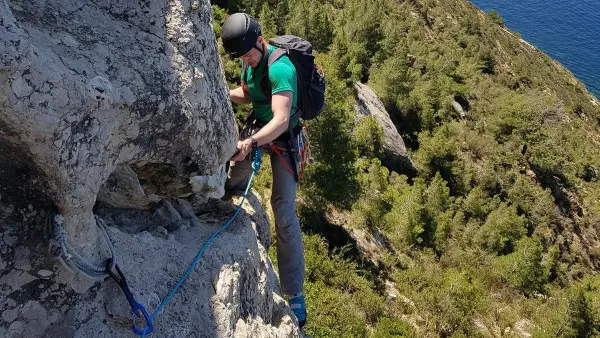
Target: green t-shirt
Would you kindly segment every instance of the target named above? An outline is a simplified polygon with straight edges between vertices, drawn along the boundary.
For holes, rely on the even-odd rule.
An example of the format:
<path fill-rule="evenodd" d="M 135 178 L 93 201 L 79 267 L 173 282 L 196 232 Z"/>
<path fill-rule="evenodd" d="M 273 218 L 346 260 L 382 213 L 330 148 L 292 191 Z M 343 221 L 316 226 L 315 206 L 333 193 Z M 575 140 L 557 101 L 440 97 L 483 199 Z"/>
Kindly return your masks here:
<path fill-rule="evenodd" d="M 260 122 L 267 123 L 273 118 L 273 113 L 271 109 L 271 102 L 264 96 L 260 86 L 260 82 L 264 72 L 267 68 L 268 55 L 276 49 L 272 46 L 269 46 L 267 55 L 262 59 L 260 64 L 255 69 L 251 67 L 247 67 L 246 83 L 248 87 L 252 104 L 256 117 Z M 269 67 L 269 78 L 271 86 L 271 94 L 275 94 L 284 91 L 293 91 L 292 107 L 290 114 L 295 112 L 297 105 L 297 76 L 295 67 L 289 59 L 287 55 L 283 55 Z M 244 75 L 242 72 L 241 77 L 244 81 Z M 294 124 L 298 124 L 296 120 Z"/>

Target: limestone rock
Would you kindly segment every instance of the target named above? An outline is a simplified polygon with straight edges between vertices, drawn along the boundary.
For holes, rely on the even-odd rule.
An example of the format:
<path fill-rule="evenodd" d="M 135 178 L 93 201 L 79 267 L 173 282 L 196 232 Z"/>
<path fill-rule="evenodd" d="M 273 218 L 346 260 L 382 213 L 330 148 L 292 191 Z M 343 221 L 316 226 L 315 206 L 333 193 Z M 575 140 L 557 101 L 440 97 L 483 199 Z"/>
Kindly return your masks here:
<path fill-rule="evenodd" d="M 370 87 L 357 81 L 355 88 L 357 95 L 357 105 L 356 109 L 360 116 L 367 116 L 371 115 L 383 129 L 383 152 L 382 163 L 391 169 L 395 171 L 409 175 L 414 175 L 416 170 L 412 161 L 409 156 L 403 140 L 390 118 L 381 101 Z"/>
<path fill-rule="evenodd" d="M 253 194 L 249 194 L 244 203 L 244 208 L 248 213 L 253 221 L 257 224 L 256 228 L 257 228 L 258 241 L 268 250 L 271 245 L 271 240 L 270 225 L 268 216 L 263 208 L 263 202 L 256 191 L 252 190 Z M 233 199 L 233 200 L 236 205 L 241 203 L 242 197 L 237 197 Z"/>
<path fill-rule="evenodd" d="M 146 196 L 181 196 L 193 193 L 189 180 L 191 176 L 212 175 L 228 160 L 235 150 L 235 124 L 212 26 L 212 10 L 208 0 L 195 2 L 193 9 L 188 1 L 157 1 L 143 2 L 119 1 L 36 0 L 12 1 L 0 0 L 0 84 L 0 146 L 0 185 L 3 202 L 22 207 L 32 204 L 38 207 L 55 206 L 64 217 L 71 243 L 87 259 L 98 262 L 106 258 L 92 213 L 92 208 L 102 185 L 119 168 L 129 167 L 135 173 Z M 139 190 L 131 189 L 130 206 L 145 207 L 147 202 Z M 121 197 L 120 206 L 127 202 Z"/>
<path fill-rule="evenodd" d="M 451 103 L 453 107 L 456 112 L 461 118 L 465 118 L 467 114 L 466 113 L 463 108 L 458 102 L 453 100 Z"/>
<path fill-rule="evenodd" d="M 119 165 L 115 170 L 102 185 L 98 194 L 98 200 L 118 208 L 125 208 L 146 209 L 150 208 L 151 203 L 161 200 L 158 196 L 147 196 L 135 172 L 129 166 L 123 165 Z"/>
<path fill-rule="evenodd" d="M 0 158 L 0 337 L 131 337 L 130 305 L 113 279 L 91 280 L 64 268 L 49 252 L 58 246 L 47 244 L 54 235 L 48 228 L 56 220 L 63 222 L 69 242 L 84 259 L 101 266 L 111 254 L 106 243 L 112 243 L 120 267 L 135 298 L 152 313 L 175 286 L 207 239 L 233 214 L 234 206 L 205 203 L 202 209 L 200 200 L 219 196 L 224 178 L 224 164 L 235 151 L 236 127 L 213 30 L 210 1 L 41 0 L 0 1 L 0 84 Z M 293 314 L 283 299 L 265 245 L 269 246 L 269 225 L 259 203 L 254 203 L 216 238 L 179 290 L 154 321 L 154 337 L 182 337 L 197 334 L 208 337 L 299 337 Z M 97 227 L 94 213 L 101 216 L 108 226 Z M 98 229 L 106 229 L 108 239 L 104 238 Z M 54 218 L 52 209 L 64 217 Z"/>
<path fill-rule="evenodd" d="M 253 194 L 236 220 L 215 238 L 205 251 L 198 264 L 174 296 L 155 319 L 153 337 L 184 337 L 198 331 L 208 337 L 299 337 L 300 333 L 291 310 L 286 304 L 265 247 L 258 239 L 269 234 L 269 223 L 262 221 L 267 215 L 257 202 L 259 198 Z M 51 261 L 39 240 L 21 241 L 26 245 L 33 271 L 38 271 L 39 277 L 13 268 L 0 279 L 0 295 L 0 306 L 3 310 L 0 327 L 9 336 L 17 336 L 25 331 L 28 337 L 130 337 L 132 320 L 129 314 L 130 307 L 122 291 L 112 279 L 108 278 L 82 290 L 76 290 L 72 287 L 76 282 L 60 276 L 45 277 L 51 271 L 56 271 L 56 262 Z M 152 313 L 169 293 L 194 260 L 198 251 L 213 233 L 225 223 L 232 213 L 200 215 L 198 225 L 178 228 L 170 231 L 168 236 L 159 235 L 152 229 L 137 231 L 129 224 L 116 222 L 119 218 L 107 218 L 109 235 L 114 244 L 119 265 L 136 299 Z M 155 217 L 153 224 L 159 224 L 161 218 L 151 210 L 136 210 L 150 220 Z M 0 213 L 0 233 L 15 224 Z M 190 209 L 185 201 L 179 200 L 172 209 Z M 29 233 L 19 233 L 19 239 L 30 238 L 35 229 L 28 229 Z M 41 272 L 40 266 L 53 266 L 46 272 Z M 143 321 L 135 320 L 138 327 L 143 326 Z"/>
<path fill-rule="evenodd" d="M 227 173 L 225 169 L 225 163 L 213 175 L 195 176 L 190 179 L 191 185 L 196 197 L 200 198 L 203 197 L 207 199 L 210 198 L 219 198 L 223 196 L 225 192 L 224 190 L 225 182 L 227 178 Z"/>
<path fill-rule="evenodd" d="M 470 108 L 470 104 L 468 100 L 464 97 L 461 95 L 455 95 L 453 100 L 452 100 L 451 104 L 455 111 L 460 117 L 461 118 L 465 118 L 468 114 Z"/>

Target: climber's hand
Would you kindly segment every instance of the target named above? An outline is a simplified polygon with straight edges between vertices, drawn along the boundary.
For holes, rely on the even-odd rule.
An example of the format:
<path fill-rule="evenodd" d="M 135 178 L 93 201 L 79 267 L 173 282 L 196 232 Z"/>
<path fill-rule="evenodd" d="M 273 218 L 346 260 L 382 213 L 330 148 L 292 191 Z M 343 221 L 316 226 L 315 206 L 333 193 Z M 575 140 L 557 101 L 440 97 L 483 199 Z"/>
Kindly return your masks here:
<path fill-rule="evenodd" d="M 237 146 L 237 151 L 231 159 L 231 161 L 241 161 L 245 159 L 248 154 L 252 149 L 252 143 L 251 139 L 247 139 L 242 141 L 238 141 Z"/>

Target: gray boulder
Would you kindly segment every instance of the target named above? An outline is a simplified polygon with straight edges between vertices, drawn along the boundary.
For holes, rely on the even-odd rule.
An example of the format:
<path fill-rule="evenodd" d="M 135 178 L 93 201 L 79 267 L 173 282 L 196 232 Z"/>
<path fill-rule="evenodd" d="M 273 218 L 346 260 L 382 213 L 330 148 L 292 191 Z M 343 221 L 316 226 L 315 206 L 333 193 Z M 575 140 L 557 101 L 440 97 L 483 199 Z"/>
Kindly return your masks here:
<path fill-rule="evenodd" d="M 141 207 L 162 196 L 181 196 L 193 193 L 190 176 L 215 174 L 233 153 L 235 148 L 235 125 L 212 25 L 212 10 L 208 1 L 150 1 L 146 2 L 114 1 L 36 0 L 12 1 L 0 0 L 0 83 L 4 84 L 0 89 L 0 182 L 5 200 L 9 197 L 16 206 L 36 205 L 55 206 L 63 217 L 70 244 L 88 260 L 98 262 L 106 258 L 92 212 L 98 194 L 103 184 L 120 167 L 128 167 L 140 180 L 140 188 L 147 190 L 146 199 L 137 191 L 129 203 Z M 115 201 L 119 191 L 107 189 L 103 196 Z"/>
<path fill-rule="evenodd" d="M 357 81 L 354 86 L 356 91 L 357 107 L 358 116 L 373 116 L 383 131 L 383 149 L 382 164 L 399 173 L 410 175 L 414 175 L 416 170 L 412 161 L 409 156 L 403 140 L 389 116 L 381 101 L 370 87 Z"/>
<path fill-rule="evenodd" d="M 467 115 L 467 114 L 461 105 L 461 104 L 454 100 L 451 103 L 451 104 L 455 111 L 461 118 L 465 118 Z"/>
<path fill-rule="evenodd" d="M 177 282 L 208 238 L 233 214 L 233 206 L 207 199 L 221 194 L 225 163 L 235 151 L 236 127 L 212 25 L 212 10 L 209 1 L 42 0 L 0 1 L 0 106 L 0 337 L 132 337 L 130 307 L 116 282 L 105 276 L 84 277 L 72 262 L 85 262 L 100 268 L 113 253 L 137 300 L 152 313 Z M 259 203 L 240 213 L 238 219 L 215 239 L 187 280 L 155 320 L 154 337 L 294 337 L 299 335 L 292 312 L 283 300 L 267 251 L 270 237 L 267 218 Z M 60 263 L 53 255 L 61 255 Z"/>

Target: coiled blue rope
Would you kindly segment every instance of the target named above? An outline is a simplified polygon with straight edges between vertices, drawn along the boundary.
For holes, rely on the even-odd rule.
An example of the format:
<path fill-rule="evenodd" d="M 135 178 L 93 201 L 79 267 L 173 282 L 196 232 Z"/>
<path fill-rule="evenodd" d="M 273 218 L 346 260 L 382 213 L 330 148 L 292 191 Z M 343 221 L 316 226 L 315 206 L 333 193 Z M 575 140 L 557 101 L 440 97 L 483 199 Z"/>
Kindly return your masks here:
<path fill-rule="evenodd" d="M 172 298 L 176 292 L 191 273 L 199 261 L 206 249 L 218 234 L 225 230 L 235 219 L 239 213 L 245 200 L 253 179 L 255 175 L 259 170 L 261 166 L 262 153 L 260 147 L 253 147 L 251 155 L 252 161 L 252 168 L 253 170 L 249 178 L 248 183 L 244 192 L 242 200 L 233 216 L 226 222 L 224 226 L 217 230 L 202 247 L 197 254 L 194 260 L 185 273 L 180 279 L 178 283 L 169 294 L 159 305 L 150 317 L 150 321 L 146 325 L 141 333 L 142 338 L 146 337 L 147 330 L 151 330 L 147 333 L 151 333 L 152 322 L 154 319 L 164 307 Z M 135 330 L 134 333 L 139 334 Z"/>

